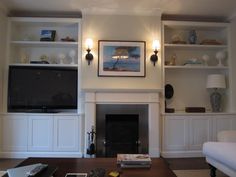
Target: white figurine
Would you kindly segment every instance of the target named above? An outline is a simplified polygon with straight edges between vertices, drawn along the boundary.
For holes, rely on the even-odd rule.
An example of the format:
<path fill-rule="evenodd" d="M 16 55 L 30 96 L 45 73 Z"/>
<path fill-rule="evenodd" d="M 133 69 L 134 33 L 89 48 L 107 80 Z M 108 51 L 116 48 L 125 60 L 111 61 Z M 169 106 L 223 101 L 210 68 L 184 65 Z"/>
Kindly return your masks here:
<path fill-rule="evenodd" d="M 60 53 L 58 55 L 59 60 L 59 64 L 63 64 L 65 60 L 66 56 L 64 55 L 66 54 Z"/>
<path fill-rule="evenodd" d="M 72 62 L 70 63 L 75 64 L 76 64 L 75 58 L 76 54 L 76 51 L 74 50 L 70 50 L 69 53 L 70 58 L 71 56 Z"/>
<path fill-rule="evenodd" d="M 226 56 L 225 51 L 219 51 L 216 53 L 216 57 L 218 61 L 218 66 L 223 66 L 222 62 L 223 58 L 224 60 Z"/>
<path fill-rule="evenodd" d="M 210 58 L 209 55 L 205 54 L 202 56 L 202 58 L 204 62 L 205 66 L 208 66 L 208 62 Z"/>

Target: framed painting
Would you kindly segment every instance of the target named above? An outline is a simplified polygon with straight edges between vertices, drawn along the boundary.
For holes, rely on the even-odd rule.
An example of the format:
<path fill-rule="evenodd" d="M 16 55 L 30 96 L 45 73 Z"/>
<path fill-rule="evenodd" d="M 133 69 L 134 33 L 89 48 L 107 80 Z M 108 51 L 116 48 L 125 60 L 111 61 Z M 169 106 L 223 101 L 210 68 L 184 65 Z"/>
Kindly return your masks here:
<path fill-rule="evenodd" d="M 145 55 L 146 45 L 145 41 L 119 41 L 103 40 L 99 40 L 98 43 L 99 48 L 98 53 L 99 51 L 98 60 L 98 76 L 125 77 L 145 77 Z"/>

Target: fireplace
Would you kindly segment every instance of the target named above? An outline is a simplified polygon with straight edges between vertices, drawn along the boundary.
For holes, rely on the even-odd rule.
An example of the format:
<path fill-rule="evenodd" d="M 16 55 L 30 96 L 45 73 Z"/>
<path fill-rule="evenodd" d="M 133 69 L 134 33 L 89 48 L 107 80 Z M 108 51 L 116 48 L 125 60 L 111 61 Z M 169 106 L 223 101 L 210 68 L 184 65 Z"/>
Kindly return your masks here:
<path fill-rule="evenodd" d="M 87 133 L 91 131 L 91 127 L 95 127 L 96 131 L 96 143 L 97 154 L 104 154 L 100 156 L 106 156 L 104 146 L 104 142 L 106 145 L 105 137 L 105 129 L 106 115 L 116 115 L 121 114 L 122 117 L 126 117 L 126 115 L 139 115 L 138 121 L 139 125 L 138 129 L 139 135 L 137 144 L 142 144 L 138 146 L 138 152 L 148 152 L 151 157 L 160 157 L 160 142 L 159 124 L 160 118 L 159 101 L 160 103 L 159 92 L 162 91 L 157 89 L 155 90 L 132 90 L 132 92 L 129 90 L 103 90 L 105 89 L 99 90 L 91 90 L 87 89 L 89 90 L 85 90 L 85 107 L 84 132 L 83 136 L 87 138 Z M 87 155 L 88 139 L 84 137 L 84 153 L 85 157 L 92 157 L 89 155 Z M 133 111 L 140 110 L 144 110 L 142 114 Z M 109 111 L 105 113 L 100 113 L 100 110 Z M 125 109 L 131 106 L 137 107 L 135 108 Z M 139 109 L 139 106 L 146 108 Z M 99 130 L 104 130 L 103 133 Z"/>
<path fill-rule="evenodd" d="M 125 104 L 120 105 L 112 104 L 113 105 L 107 104 L 97 104 L 96 108 L 97 112 L 96 127 L 96 157 L 115 157 L 119 153 L 148 153 L 148 105 L 123 105 Z"/>

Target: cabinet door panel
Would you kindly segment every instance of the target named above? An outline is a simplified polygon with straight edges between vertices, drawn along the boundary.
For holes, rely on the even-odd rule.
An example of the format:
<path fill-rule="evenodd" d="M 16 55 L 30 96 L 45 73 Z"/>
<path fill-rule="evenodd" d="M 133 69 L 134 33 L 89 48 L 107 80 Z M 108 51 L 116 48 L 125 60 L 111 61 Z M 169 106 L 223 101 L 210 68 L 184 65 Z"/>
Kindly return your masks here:
<path fill-rule="evenodd" d="M 188 142 L 187 143 L 188 137 L 187 139 L 188 134 L 187 129 L 188 120 L 186 118 L 179 116 L 171 117 L 173 116 L 166 116 L 164 122 L 164 149 L 167 150 L 186 150 Z"/>
<path fill-rule="evenodd" d="M 217 141 L 217 136 L 218 132 L 225 130 L 231 130 L 232 128 L 232 117 L 231 119 L 230 115 L 218 115 L 214 116 L 214 124 L 213 137 L 213 141 Z"/>
<path fill-rule="evenodd" d="M 53 116 L 30 116 L 29 121 L 29 145 L 28 149 L 31 151 L 50 151 L 52 150 L 53 140 Z"/>
<path fill-rule="evenodd" d="M 27 151 L 27 139 L 28 131 L 27 133 L 28 121 L 27 116 L 17 115 L 6 115 L 8 116 L 4 116 L 3 119 L 2 125 L 3 129 L 2 136 L 3 134 L 3 150 L 6 151 Z"/>
<path fill-rule="evenodd" d="M 189 140 L 190 143 L 189 148 L 191 150 L 201 150 L 202 148 L 203 143 L 208 141 L 210 140 L 211 132 L 211 121 L 210 117 L 206 116 L 192 116 L 190 119 L 190 124 L 189 128 L 190 133 Z"/>
<path fill-rule="evenodd" d="M 57 151 L 78 151 L 79 133 L 79 120 L 78 116 L 54 116 L 54 150 Z"/>

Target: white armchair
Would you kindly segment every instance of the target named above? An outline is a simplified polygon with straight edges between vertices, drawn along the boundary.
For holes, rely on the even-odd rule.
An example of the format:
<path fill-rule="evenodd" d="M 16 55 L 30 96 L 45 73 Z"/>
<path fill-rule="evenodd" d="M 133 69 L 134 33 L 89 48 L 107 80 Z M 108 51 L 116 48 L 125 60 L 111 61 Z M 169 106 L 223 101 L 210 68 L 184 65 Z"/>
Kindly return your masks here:
<path fill-rule="evenodd" d="M 236 177 L 236 131 L 220 131 L 217 136 L 218 142 L 207 142 L 203 144 L 203 153 L 206 157 L 206 161 L 210 164 L 211 168 L 211 172 L 210 177 L 215 177 L 216 175 L 215 171 L 218 169 L 227 175 L 231 177 Z"/>

